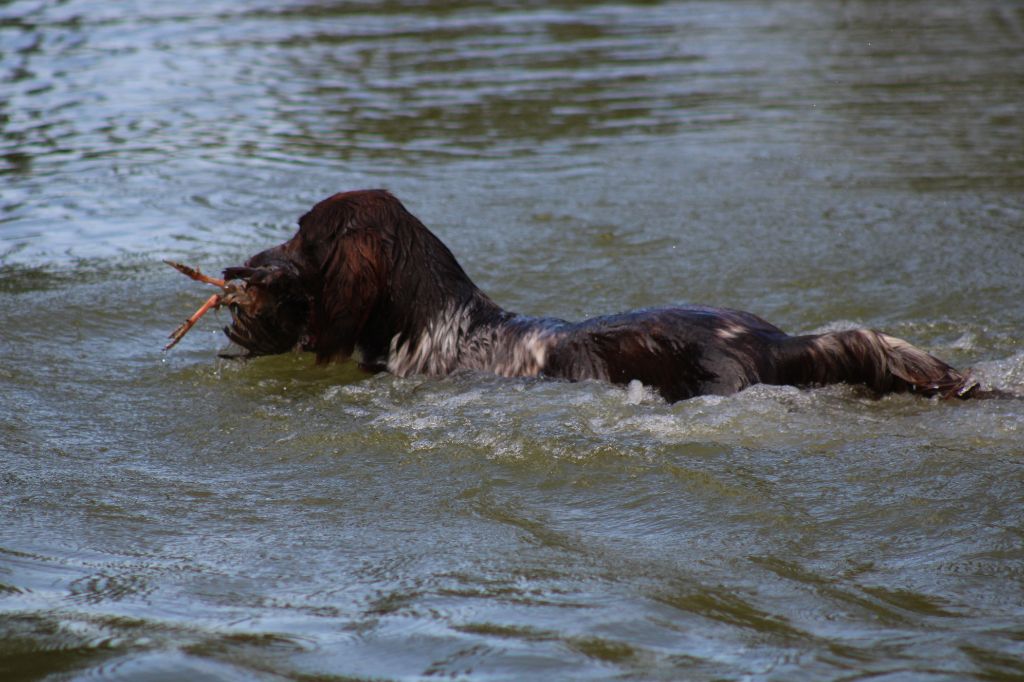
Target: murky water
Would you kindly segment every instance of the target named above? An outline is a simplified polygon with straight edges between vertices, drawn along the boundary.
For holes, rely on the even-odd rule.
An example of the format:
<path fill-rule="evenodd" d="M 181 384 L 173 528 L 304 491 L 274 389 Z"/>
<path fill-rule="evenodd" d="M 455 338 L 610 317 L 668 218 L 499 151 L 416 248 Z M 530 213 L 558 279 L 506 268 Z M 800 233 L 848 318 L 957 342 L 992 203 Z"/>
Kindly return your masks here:
<path fill-rule="evenodd" d="M 0 679 L 142 680 L 543 679 L 1007 680 L 1024 678 L 1024 399 L 950 404 L 897 396 L 876 401 L 854 389 L 767 388 L 667 405 L 640 389 L 462 375 L 439 381 L 363 375 L 350 364 L 317 369 L 307 357 L 283 356 L 242 364 L 217 359 L 223 320 L 207 319 L 172 353 L 160 352 L 166 335 L 207 293 L 159 263 L 171 257 L 214 271 L 291 234 L 297 215 L 338 189 L 387 186 L 447 242 L 479 285 L 513 310 L 569 318 L 679 301 L 749 309 L 794 332 L 861 323 L 908 338 L 1004 390 L 1024 396 L 1024 8 L 1017 2 L 449 2 L 64 2 L 0 3 Z"/>

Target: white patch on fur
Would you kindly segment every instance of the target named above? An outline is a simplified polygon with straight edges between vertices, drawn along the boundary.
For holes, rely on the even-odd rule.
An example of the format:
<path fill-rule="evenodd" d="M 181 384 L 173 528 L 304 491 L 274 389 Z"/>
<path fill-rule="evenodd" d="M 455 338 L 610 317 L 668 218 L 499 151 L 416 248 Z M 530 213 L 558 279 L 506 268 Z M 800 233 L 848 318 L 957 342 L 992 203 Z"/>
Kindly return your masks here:
<path fill-rule="evenodd" d="M 545 337 L 550 336 L 543 329 L 535 329 L 516 339 L 509 339 L 504 348 L 496 347 L 491 355 L 491 362 L 479 368 L 489 370 L 501 376 L 509 377 L 520 376 L 536 376 L 544 369 L 549 342 Z"/>
<path fill-rule="evenodd" d="M 459 308 L 449 305 L 443 312 L 432 320 L 416 339 L 403 339 L 397 334 L 391 338 L 387 367 L 390 372 L 403 377 L 415 374 L 424 374 L 432 376 L 444 376 L 455 370 L 458 357 L 458 344 L 464 337 L 471 317 L 465 307 Z"/>
<path fill-rule="evenodd" d="M 902 351 L 911 352 L 918 355 L 925 355 L 924 351 L 914 346 L 905 340 L 882 333 L 878 333 L 878 337 L 886 343 L 890 348 Z"/>
<path fill-rule="evenodd" d="M 811 342 L 814 348 L 826 354 L 839 355 L 845 353 L 845 349 L 838 336 L 832 333 L 828 333 L 813 339 Z"/>
<path fill-rule="evenodd" d="M 479 326 L 469 331 L 475 314 L 469 306 L 456 307 L 452 305 L 432 320 L 415 339 L 404 339 L 397 335 L 392 338 L 386 364 L 389 371 L 399 376 L 422 374 L 433 376 L 445 376 L 459 369 L 487 371 L 506 377 L 539 375 L 544 369 L 548 350 L 554 338 L 554 333 L 540 325 L 533 327 L 523 324 L 521 319 Z"/>
<path fill-rule="evenodd" d="M 720 339 L 727 340 L 731 340 L 736 338 L 748 330 L 747 328 L 732 322 L 726 321 L 714 331 Z"/>
<path fill-rule="evenodd" d="M 900 338 L 890 336 L 882 333 L 878 333 L 878 338 L 891 349 L 887 356 L 889 370 L 902 378 L 909 380 L 913 378 L 920 380 L 920 376 L 933 375 L 937 378 L 945 375 L 945 368 L 943 364 L 925 351 Z"/>

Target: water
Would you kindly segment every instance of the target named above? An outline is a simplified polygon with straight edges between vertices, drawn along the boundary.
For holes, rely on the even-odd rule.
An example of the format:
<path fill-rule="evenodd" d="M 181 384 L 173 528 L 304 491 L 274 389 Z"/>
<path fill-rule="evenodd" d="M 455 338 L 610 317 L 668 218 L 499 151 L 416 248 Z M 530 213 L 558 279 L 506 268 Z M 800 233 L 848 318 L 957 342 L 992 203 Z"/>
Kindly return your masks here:
<path fill-rule="evenodd" d="M 494 2 L 65 2 L 0 4 L 0 676 L 5 680 L 689 679 L 822 680 L 1004 680 L 1024 678 L 1024 399 L 949 404 L 900 396 L 876 400 L 848 386 L 809 391 L 778 387 L 666 405 L 643 389 L 461 375 L 442 380 L 364 375 L 349 364 L 317 369 L 307 357 L 281 356 L 242 364 L 219 359 L 222 319 L 207 319 L 169 354 L 164 338 L 208 293 L 159 262 L 173 257 L 213 272 L 286 237 L 311 203 L 339 189 L 387 186 L 447 242 L 482 289 L 515 311 L 573 318 L 677 301 L 750 309 L 794 333 L 865 324 L 908 338 L 1008 392 L 1024 396 L 1024 9 L 1016 2 Z"/>

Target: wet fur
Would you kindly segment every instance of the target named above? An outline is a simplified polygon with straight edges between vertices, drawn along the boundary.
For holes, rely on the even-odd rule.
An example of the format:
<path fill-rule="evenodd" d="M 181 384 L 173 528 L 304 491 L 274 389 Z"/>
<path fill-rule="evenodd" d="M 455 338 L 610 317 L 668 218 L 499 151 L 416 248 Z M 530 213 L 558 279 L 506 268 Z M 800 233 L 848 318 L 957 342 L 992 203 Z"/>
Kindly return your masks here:
<path fill-rule="evenodd" d="M 879 393 L 900 392 L 966 397 L 977 385 L 955 369 L 905 341 L 866 329 L 793 337 L 754 315 L 729 309 L 687 306 L 647 309 L 576 322 L 523 316 L 503 310 L 474 285 L 445 245 L 386 190 L 369 190 L 336 194 L 317 204 L 299 220 L 299 230 L 289 241 L 253 256 L 244 266 L 225 269 L 230 291 L 225 299 L 234 317 L 226 335 L 253 355 L 275 354 L 298 348 L 315 353 L 319 363 L 353 357 L 365 367 L 401 375 L 444 376 L 459 370 L 487 371 L 503 376 L 543 376 L 574 381 L 592 379 L 624 384 L 637 380 L 658 390 L 669 402 L 704 394 L 731 394 L 756 383 L 812 386 L 843 382 L 865 385 Z"/>

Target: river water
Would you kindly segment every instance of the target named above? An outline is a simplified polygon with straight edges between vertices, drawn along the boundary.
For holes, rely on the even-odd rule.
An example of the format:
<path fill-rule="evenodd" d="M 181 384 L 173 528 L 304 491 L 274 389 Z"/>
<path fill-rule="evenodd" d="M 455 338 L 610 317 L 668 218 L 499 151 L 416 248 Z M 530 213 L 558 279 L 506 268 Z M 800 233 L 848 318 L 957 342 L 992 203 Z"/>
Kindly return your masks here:
<path fill-rule="evenodd" d="M 0 672 L 2 680 L 714 680 L 1007 680 L 1024 678 L 1024 398 L 948 403 L 900 396 L 877 400 L 854 388 L 767 388 L 667 405 L 643 389 L 461 375 L 443 380 L 364 375 L 350 363 L 323 368 L 296 354 L 243 363 L 218 359 L 226 315 L 208 317 L 173 352 L 161 352 L 166 335 L 210 293 L 160 263 L 170 257 L 214 272 L 291 235 L 297 217 L 316 201 L 343 188 L 388 187 L 450 246 L 473 279 L 496 300 L 523 313 L 571 318 L 681 301 L 748 309 L 795 333 L 864 324 L 909 339 L 1008 393 L 1024 396 L 1024 11 L 1012 0 L 617 2 L 361 2 L 184 0 L 176 3 L 18 0 L 0 3 Z"/>

